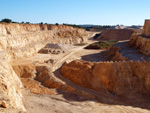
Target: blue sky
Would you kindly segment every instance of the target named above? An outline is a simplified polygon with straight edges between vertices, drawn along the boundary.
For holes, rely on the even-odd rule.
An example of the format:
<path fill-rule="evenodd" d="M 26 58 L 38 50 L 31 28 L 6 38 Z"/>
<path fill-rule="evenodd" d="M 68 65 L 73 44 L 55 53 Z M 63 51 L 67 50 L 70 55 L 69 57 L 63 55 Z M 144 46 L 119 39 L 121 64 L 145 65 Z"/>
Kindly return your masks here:
<path fill-rule="evenodd" d="M 149 19 L 150 17 L 150 0 L 0 0 L 0 20 L 4 18 L 9 18 L 13 20 L 13 21 L 22 22 L 22 21 L 27 22 L 37 23 L 41 22 L 48 23 L 58 23 L 63 24 L 61 23 L 80 24 L 88 24 L 109 25 L 114 25 L 118 24 L 129 25 L 143 25 L 145 19 Z"/>

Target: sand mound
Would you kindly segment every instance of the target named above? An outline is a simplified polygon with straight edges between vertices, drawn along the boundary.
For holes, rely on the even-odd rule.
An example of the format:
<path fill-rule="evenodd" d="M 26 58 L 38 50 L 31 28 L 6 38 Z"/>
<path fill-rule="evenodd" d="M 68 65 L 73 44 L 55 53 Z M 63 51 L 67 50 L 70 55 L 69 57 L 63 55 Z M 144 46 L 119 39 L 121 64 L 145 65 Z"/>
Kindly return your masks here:
<path fill-rule="evenodd" d="M 140 29 L 108 29 L 104 31 L 100 34 L 100 36 L 95 39 L 100 40 L 128 40 L 131 36 L 132 34 L 136 32 L 137 33 L 139 33 L 143 31 Z"/>
<path fill-rule="evenodd" d="M 40 50 L 39 53 L 49 54 L 47 53 L 56 54 L 63 53 L 67 51 L 69 49 L 73 48 L 73 45 L 69 44 L 65 44 L 55 43 L 57 44 L 52 43 L 48 43 L 45 47 Z"/>

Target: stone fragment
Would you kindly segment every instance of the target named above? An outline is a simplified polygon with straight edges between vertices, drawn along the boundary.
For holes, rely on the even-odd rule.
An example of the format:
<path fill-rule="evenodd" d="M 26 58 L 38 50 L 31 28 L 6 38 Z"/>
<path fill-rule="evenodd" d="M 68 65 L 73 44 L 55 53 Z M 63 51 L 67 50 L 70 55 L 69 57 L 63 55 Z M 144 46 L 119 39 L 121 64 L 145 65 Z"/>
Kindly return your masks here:
<path fill-rule="evenodd" d="M 1 105 L 3 106 L 1 107 L 7 108 L 8 106 L 6 102 L 4 101 L 2 101 Z"/>

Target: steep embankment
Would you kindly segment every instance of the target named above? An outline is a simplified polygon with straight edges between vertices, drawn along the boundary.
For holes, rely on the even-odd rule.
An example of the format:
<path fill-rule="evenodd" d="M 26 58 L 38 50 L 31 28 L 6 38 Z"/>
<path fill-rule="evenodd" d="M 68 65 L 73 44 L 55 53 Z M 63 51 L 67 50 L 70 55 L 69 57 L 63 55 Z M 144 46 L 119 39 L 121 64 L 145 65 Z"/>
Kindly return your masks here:
<path fill-rule="evenodd" d="M 106 30 L 99 34 L 101 35 L 95 39 L 99 40 L 128 40 L 132 34 L 132 33 L 137 32 L 142 32 L 142 30 L 138 29 L 108 29 Z"/>
<path fill-rule="evenodd" d="M 6 54 L 2 52 L 1 51 L 0 60 L 0 105 L 4 102 L 6 103 L 6 107 L 9 108 L 15 108 L 25 111 L 24 104 L 23 106 L 22 99 L 22 95 L 21 90 L 23 87 L 23 86 L 19 78 L 13 70 L 11 65 L 8 62 L 9 56 Z"/>
<path fill-rule="evenodd" d="M 133 47 L 137 49 L 139 49 L 140 52 L 146 55 L 150 55 L 150 39 L 147 38 L 141 35 L 133 34 L 130 39 L 130 42 L 129 43 L 131 47 Z"/>
<path fill-rule="evenodd" d="M 69 63 L 65 63 L 61 70 L 62 75 L 70 80 L 75 83 L 87 88 L 93 89 L 101 92 L 105 92 L 106 90 L 116 95 L 127 96 L 128 96 L 138 93 L 136 94 L 148 95 L 150 92 L 150 88 L 149 75 L 150 71 L 149 70 L 150 66 L 150 62 L 104 62 L 99 62 L 95 63 L 82 61 L 78 60 L 76 60 Z"/>
<path fill-rule="evenodd" d="M 129 58 L 124 57 L 122 53 L 120 52 L 121 50 L 121 48 L 116 46 L 112 46 L 114 47 L 110 47 L 109 50 L 104 53 L 104 54 L 107 59 L 107 60 L 112 61 L 127 61 L 128 59 Z"/>

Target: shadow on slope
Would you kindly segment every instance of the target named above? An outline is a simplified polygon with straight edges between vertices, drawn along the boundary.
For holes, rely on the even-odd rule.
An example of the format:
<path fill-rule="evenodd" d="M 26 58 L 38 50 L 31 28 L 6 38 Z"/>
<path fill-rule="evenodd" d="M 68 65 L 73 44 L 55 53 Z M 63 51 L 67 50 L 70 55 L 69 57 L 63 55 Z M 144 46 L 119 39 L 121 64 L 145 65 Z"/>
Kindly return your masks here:
<path fill-rule="evenodd" d="M 68 92 L 70 93 L 61 90 L 57 90 L 58 93 L 63 95 L 63 97 L 69 101 L 91 101 L 99 103 L 110 106 L 114 105 L 112 106 L 114 106 L 118 105 L 124 107 L 129 107 L 129 106 L 134 108 L 136 107 L 147 110 L 150 110 L 150 106 L 149 106 L 150 104 L 149 99 L 150 101 L 150 96 L 140 95 L 136 94 L 138 95 L 134 95 L 131 97 L 127 98 L 127 97 L 115 95 L 115 94 L 109 91 L 105 88 L 104 87 L 104 92 L 100 92 L 90 89 L 83 87 L 81 87 L 81 86 L 74 83 L 70 81 L 61 75 L 60 69 L 57 69 L 54 73 L 54 75 L 63 81 L 68 85 L 73 87 L 73 88 L 77 89 L 77 91 L 76 93 L 72 92 L 73 93 Z M 80 93 L 84 93 L 84 92 L 88 93 L 88 94 L 93 96 L 92 98 L 84 96 Z"/>

